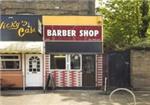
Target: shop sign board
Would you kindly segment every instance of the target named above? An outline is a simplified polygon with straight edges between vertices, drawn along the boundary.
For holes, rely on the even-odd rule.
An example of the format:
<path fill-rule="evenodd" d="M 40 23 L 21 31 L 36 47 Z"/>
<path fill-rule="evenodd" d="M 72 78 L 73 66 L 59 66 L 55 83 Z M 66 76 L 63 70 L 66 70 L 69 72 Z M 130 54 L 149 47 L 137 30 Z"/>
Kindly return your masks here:
<path fill-rule="evenodd" d="M 42 20 L 41 22 L 42 17 L 38 15 L 1 15 L 0 18 L 0 40 L 3 41 L 42 41 L 42 34 L 41 30 L 42 24 L 41 26 Z"/>
<path fill-rule="evenodd" d="M 93 25 L 94 26 L 89 25 L 91 26 L 86 25 L 88 26 L 82 25 L 84 26 L 79 25 L 81 26 L 67 25 L 45 25 L 44 28 L 44 40 L 46 41 L 50 41 L 48 42 L 53 41 L 102 41 L 102 27 L 99 25 L 95 26 Z"/>

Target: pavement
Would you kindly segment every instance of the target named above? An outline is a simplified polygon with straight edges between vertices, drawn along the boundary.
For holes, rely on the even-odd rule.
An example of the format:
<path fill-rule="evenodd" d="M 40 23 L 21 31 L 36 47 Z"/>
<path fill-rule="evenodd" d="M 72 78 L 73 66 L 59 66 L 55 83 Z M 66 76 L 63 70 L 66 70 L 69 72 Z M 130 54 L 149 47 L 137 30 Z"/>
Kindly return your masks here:
<path fill-rule="evenodd" d="M 42 90 L 28 90 L 24 91 L 20 90 L 4 90 L 6 91 L 1 91 L 0 101 L 0 105 L 134 105 L 133 102 L 133 98 L 129 95 L 125 93 L 118 93 L 118 94 L 113 96 L 114 100 L 113 101 L 115 102 L 110 102 L 109 99 L 109 94 L 105 94 L 105 93 L 99 90 L 62 90 L 48 91 L 44 93 Z M 134 91 L 136 97 L 137 103 L 136 105 L 150 105 L 150 91 Z M 121 103 L 116 101 L 116 100 L 120 100 L 121 102 Z"/>

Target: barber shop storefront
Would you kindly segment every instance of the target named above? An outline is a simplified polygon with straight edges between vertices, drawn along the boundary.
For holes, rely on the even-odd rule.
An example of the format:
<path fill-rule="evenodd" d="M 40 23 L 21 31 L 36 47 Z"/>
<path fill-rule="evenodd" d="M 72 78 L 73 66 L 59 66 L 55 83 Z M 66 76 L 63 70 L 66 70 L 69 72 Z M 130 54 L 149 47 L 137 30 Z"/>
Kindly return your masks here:
<path fill-rule="evenodd" d="M 102 65 L 103 42 L 102 27 L 102 17 L 98 16 L 43 16 L 43 31 L 45 50 L 45 74 L 46 78 L 50 73 L 54 77 L 55 83 L 57 87 L 85 87 L 89 88 L 102 87 L 102 76 L 103 78 Z"/>
<path fill-rule="evenodd" d="M 102 16 L 48 16 L 26 15 L 2 15 L 0 22 L 0 86 L 3 87 L 17 88 L 28 89 L 28 87 L 40 87 L 45 89 L 48 76 L 49 74 L 53 77 L 56 87 L 65 88 L 67 87 L 72 88 L 93 88 L 102 87 L 103 79 L 103 70 L 102 66 L 103 58 L 103 37 Z"/>
<path fill-rule="evenodd" d="M 0 18 L 0 86 L 3 88 L 7 87 L 12 88 L 22 88 L 24 89 L 28 87 L 43 87 L 43 48 L 42 35 L 41 31 L 42 27 L 41 23 L 42 17 L 40 16 L 32 15 L 34 16 L 28 15 L 2 15 Z"/>

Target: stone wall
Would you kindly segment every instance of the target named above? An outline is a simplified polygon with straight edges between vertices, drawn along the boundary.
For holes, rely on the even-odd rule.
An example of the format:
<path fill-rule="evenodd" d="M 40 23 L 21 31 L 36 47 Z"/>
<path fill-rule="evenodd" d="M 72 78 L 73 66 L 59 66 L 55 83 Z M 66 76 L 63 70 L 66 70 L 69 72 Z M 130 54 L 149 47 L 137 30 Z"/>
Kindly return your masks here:
<path fill-rule="evenodd" d="M 46 15 L 95 15 L 95 0 L 8 0 L 10 1 L 4 0 L 0 0 L 0 6 L 1 14 L 24 14 L 29 13 L 33 14 Z"/>
<path fill-rule="evenodd" d="M 131 83 L 133 87 L 133 88 L 142 90 L 146 90 L 146 89 L 150 90 L 150 51 L 148 50 L 132 50 L 131 53 Z"/>

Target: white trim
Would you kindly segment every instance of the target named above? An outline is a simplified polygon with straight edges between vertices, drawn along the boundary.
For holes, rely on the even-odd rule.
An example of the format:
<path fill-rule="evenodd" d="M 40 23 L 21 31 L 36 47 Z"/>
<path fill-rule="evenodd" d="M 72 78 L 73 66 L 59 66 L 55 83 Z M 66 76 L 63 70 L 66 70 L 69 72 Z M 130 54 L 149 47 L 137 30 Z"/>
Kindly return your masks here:
<path fill-rule="evenodd" d="M 22 54 L 22 73 L 23 77 L 22 75 L 23 81 L 23 91 L 25 91 L 25 56 L 26 55 Z"/>
<path fill-rule="evenodd" d="M 1 61 L 16 61 L 20 60 L 20 58 L 18 59 L 2 59 L 1 57 Z"/>

